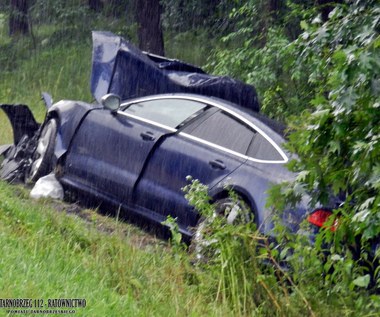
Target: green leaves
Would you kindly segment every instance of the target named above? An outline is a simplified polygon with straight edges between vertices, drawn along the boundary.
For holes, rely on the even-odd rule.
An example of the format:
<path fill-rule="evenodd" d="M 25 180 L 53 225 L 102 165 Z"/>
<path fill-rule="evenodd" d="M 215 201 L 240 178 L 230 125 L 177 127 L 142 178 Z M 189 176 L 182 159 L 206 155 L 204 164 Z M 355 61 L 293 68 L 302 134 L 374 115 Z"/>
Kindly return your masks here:
<path fill-rule="evenodd" d="M 268 204 L 280 208 L 293 205 L 296 197 L 303 196 L 307 193 L 311 199 L 310 205 L 319 204 L 336 208 L 333 213 L 341 215 L 339 228 L 335 233 L 325 229 L 317 238 L 315 247 L 321 251 L 328 244 L 333 255 L 324 265 L 329 269 L 339 265 L 352 268 L 343 274 L 336 271 L 325 280 L 332 285 L 348 274 L 347 286 L 366 288 L 370 281 L 370 275 L 356 272 L 364 270 L 360 265 L 373 261 L 369 256 L 366 248 L 360 246 L 372 243 L 380 233 L 380 138 L 379 75 L 380 71 L 379 32 L 379 7 L 375 1 L 359 2 L 352 3 L 347 1 L 331 11 L 327 22 L 323 23 L 312 15 L 301 22 L 301 28 L 306 31 L 289 45 L 285 54 L 292 55 L 283 66 L 299 89 L 296 102 L 306 101 L 303 112 L 299 112 L 290 123 L 292 130 L 287 146 L 288 150 L 297 153 L 299 161 L 291 165 L 291 170 L 297 173 L 294 181 L 269 192 L 270 198 Z M 347 247 L 356 241 L 358 244 L 355 252 L 360 261 L 354 262 L 346 257 Z M 342 201 L 339 205 L 331 205 L 331 198 L 335 195 Z M 286 85 L 279 83 L 279 87 L 284 90 Z M 299 74 L 299 69 L 303 69 L 303 75 Z"/>
<path fill-rule="evenodd" d="M 371 275 L 367 274 L 363 276 L 361 276 L 359 277 L 354 280 L 353 279 L 353 284 L 359 287 L 365 288 L 368 287 L 370 280 L 370 276 Z"/>
<path fill-rule="evenodd" d="M 240 46 L 216 52 L 212 57 L 212 65 L 217 72 L 234 76 L 255 85 L 262 100 L 262 112 L 288 123 L 292 132 L 286 146 L 289 151 L 296 153 L 299 159 L 288 164 L 289 169 L 297 174 L 293 182 L 272 187 L 269 191 L 268 207 L 273 207 L 277 210 L 296 205 L 302 197 L 310 197 L 310 208 L 316 205 L 328 206 L 336 214 L 341 215 L 339 228 L 336 232 L 326 231 L 318 237 L 316 247 L 321 251 L 329 242 L 330 252 L 343 260 L 326 263 L 326 267 L 351 267 L 346 273 L 346 286 L 363 287 L 368 286 L 368 277 L 360 271 L 360 263 L 371 263 L 366 249 L 359 246 L 372 242 L 380 233 L 380 80 L 380 41 L 379 37 L 380 21 L 379 17 L 380 9 L 377 1 L 352 1 L 344 0 L 331 9 L 327 21 L 322 21 L 321 8 L 298 5 L 288 0 L 287 5 L 295 10 L 287 16 L 288 21 L 294 19 L 301 34 L 294 40 L 288 37 L 283 26 L 269 23 L 265 46 L 259 47 L 260 38 L 254 32 L 257 25 L 250 20 L 253 16 L 260 18 L 254 10 L 248 11 L 248 5 L 234 11 L 234 19 L 241 19 L 240 29 L 224 39 L 229 43 L 245 36 Z M 349 245 L 358 241 L 356 255 L 361 262 L 350 261 L 346 255 Z M 325 280 L 332 285 L 341 279 L 343 274 L 335 272 Z"/>
<path fill-rule="evenodd" d="M 178 219 L 171 217 L 169 214 L 166 221 L 161 222 L 161 224 L 167 226 L 169 229 L 171 233 L 172 239 L 171 237 L 171 242 L 173 247 L 179 249 L 186 249 L 185 244 L 182 243 L 182 235 L 179 231 L 179 227 L 177 222 L 175 221 Z"/>
<path fill-rule="evenodd" d="M 375 2 L 371 1 L 365 4 L 358 2 L 349 6 L 336 7 L 330 14 L 330 20 L 323 24 L 303 22 L 302 27 L 308 31 L 308 37 L 300 36 L 292 45 L 295 55 L 298 51 L 298 62 L 304 64 L 304 69 L 308 70 L 308 80 L 316 85 L 309 88 L 310 104 L 316 109 L 310 114 L 302 114 L 303 125 L 295 126 L 295 132 L 290 137 L 290 149 L 295 149 L 301 161 L 297 166 L 299 173 L 292 188 L 298 194 L 300 186 L 295 183 L 303 183 L 313 199 L 325 203 L 321 200 L 331 188 L 335 194 L 346 193 L 346 198 L 353 202 L 342 205 L 342 210 L 352 222 L 348 221 L 346 230 L 357 230 L 356 222 L 370 222 L 380 224 L 377 219 L 378 207 L 375 203 L 379 198 L 379 168 L 378 157 L 380 157 L 379 130 L 380 112 L 378 108 L 379 92 L 373 89 L 373 80 L 378 77 L 379 69 L 376 61 L 379 53 L 373 49 L 378 46 L 378 29 L 379 21 Z M 366 232 L 362 239 L 372 239 L 377 232 L 370 225 L 371 229 L 360 226 L 360 231 L 355 231 L 355 235 Z"/>

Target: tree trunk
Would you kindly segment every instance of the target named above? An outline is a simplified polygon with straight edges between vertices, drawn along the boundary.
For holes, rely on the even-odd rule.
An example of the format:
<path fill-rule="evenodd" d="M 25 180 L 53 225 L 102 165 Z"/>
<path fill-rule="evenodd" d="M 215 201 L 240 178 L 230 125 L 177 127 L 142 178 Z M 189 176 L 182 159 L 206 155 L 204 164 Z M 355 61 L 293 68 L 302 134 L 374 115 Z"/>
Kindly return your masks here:
<path fill-rule="evenodd" d="M 265 0 L 260 1 L 262 2 L 258 2 L 258 6 L 260 11 L 259 30 L 261 33 L 261 35 L 259 43 L 260 47 L 264 47 L 267 43 L 268 31 L 270 27 L 276 24 L 278 17 L 280 7 L 281 9 L 282 1 L 280 0 L 271 0 L 267 1 Z"/>
<path fill-rule="evenodd" d="M 97 12 L 101 12 L 103 8 L 103 4 L 101 0 L 88 0 L 88 4 L 91 10 Z"/>
<path fill-rule="evenodd" d="M 108 7 L 110 7 L 110 12 L 111 16 L 116 17 L 120 17 L 124 14 L 123 10 L 125 6 L 126 5 L 122 3 L 125 1 L 121 0 L 108 0 Z"/>
<path fill-rule="evenodd" d="M 160 17 L 162 9 L 159 0 L 137 0 L 136 14 L 136 18 L 138 26 L 138 31 L 139 49 L 152 53 L 160 55 L 164 55 L 164 47 L 162 29 L 161 21 Z"/>
<path fill-rule="evenodd" d="M 341 3 L 344 1 L 340 0 L 318 0 L 317 2 L 319 6 L 319 10 L 321 13 L 322 21 L 325 22 L 328 20 L 328 16 L 331 11 L 333 10 L 336 5 Z"/>
<path fill-rule="evenodd" d="M 9 31 L 10 36 L 12 36 L 17 33 L 26 34 L 30 33 L 29 32 L 28 21 L 28 0 L 11 0 L 10 5 Z"/>

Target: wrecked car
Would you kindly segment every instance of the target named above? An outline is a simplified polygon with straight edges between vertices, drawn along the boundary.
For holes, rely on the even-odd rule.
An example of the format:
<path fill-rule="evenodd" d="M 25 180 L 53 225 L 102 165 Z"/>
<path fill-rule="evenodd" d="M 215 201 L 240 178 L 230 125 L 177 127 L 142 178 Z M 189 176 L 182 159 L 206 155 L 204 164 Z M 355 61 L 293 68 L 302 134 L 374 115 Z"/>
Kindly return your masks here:
<path fill-rule="evenodd" d="M 5 158 L 2 164 L 1 176 L 9 181 L 18 180 L 33 182 L 54 170 L 65 190 L 85 194 L 86 199 L 100 201 L 113 206 L 125 214 L 133 214 L 150 221 L 161 223 L 170 215 L 177 220 L 180 232 L 186 237 L 191 238 L 200 218 L 198 212 L 186 202 L 182 189 L 187 183 L 186 177 L 190 176 L 209 186 L 209 194 L 221 209 L 225 209 L 233 203 L 229 197 L 227 188 L 233 188 L 243 202 L 229 209 L 228 222 L 235 223 L 244 204 L 249 207 L 253 219 L 263 233 L 268 233 L 273 227 L 270 217 L 270 212 L 265 206 L 268 186 L 295 177 L 283 166 L 290 158 L 281 145 L 285 142 L 283 126 L 259 113 L 259 105 L 254 87 L 227 77 L 209 75 L 197 67 L 180 61 L 142 52 L 120 37 L 108 32 L 93 32 L 93 64 L 90 87 L 97 103 L 63 100 L 53 104 L 49 95 L 43 95 L 47 108 L 46 120 L 41 124 L 36 122 L 26 105 L 1 105 L 11 121 L 14 132 L 14 145 L 1 148 Z M 302 204 L 287 214 L 287 223 L 295 228 L 310 212 Z M 315 225 L 321 227 L 331 213 L 321 209 L 313 211 Z"/>

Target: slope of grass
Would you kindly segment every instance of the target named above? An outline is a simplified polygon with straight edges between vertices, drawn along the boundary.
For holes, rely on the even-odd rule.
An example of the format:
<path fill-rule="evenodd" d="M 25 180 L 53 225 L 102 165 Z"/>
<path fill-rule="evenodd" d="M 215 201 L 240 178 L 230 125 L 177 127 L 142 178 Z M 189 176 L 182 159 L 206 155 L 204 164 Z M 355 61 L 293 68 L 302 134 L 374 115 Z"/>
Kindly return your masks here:
<path fill-rule="evenodd" d="M 91 33 L 84 39 L 73 38 L 69 39 L 57 39 L 57 34 L 53 32 L 55 27 L 51 29 L 43 28 L 33 37 L 18 37 L 11 40 L 5 34 L 0 32 L 0 48 L 2 52 L 0 56 L 0 66 L 2 70 L 0 74 L 0 104 L 7 103 L 19 103 L 28 105 L 32 111 L 37 121 L 43 121 L 46 109 L 41 98 L 41 92 L 46 91 L 52 95 L 54 102 L 63 99 L 81 100 L 89 102 L 93 100 L 89 87 L 89 83 L 91 68 Z M 0 119 L 0 144 L 11 143 L 13 139 L 11 128 L 5 115 L 1 110 Z"/>
<path fill-rule="evenodd" d="M 276 280 L 275 274 L 259 268 L 259 256 L 251 249 L 252 256 L 248 258 L 240 251 L 247 250 L 236 237 L 246 237 L 244 245 L 250 246 L 256 234 L 250 232 L 219 231 L 219 238 L 223 237 L 221 253 L 223 265 L 192 266 L 188 255 L 178 248 L 146 234 L 132 225 L 99 215 L 95 211 L 85 210 L 87 221 L 72 211 L 73 206 L 54 202 L 48 199 L 37 201 L 31 200 L 27 189 L 0 182 L 0 298 L 21 298 L 42 299 L 46 305 L 49 299 L 64 299 L 77 298 L 86 300 L 86 307 L 75 308 L 76 316 L 352 316 L 358 316 L 356 307 L 366 308 L 360 316 L 378 316 L 374 311 L 379 296 L 362 293 L 363 303 L 328 295 L 322 290 L 314 290 L 312 285 L 298 285 L 299 289 L 287 292 L 282 282 Z M 6 315 L 8 309 L 0 307 L 0 316 Z M 53 309 L 45 305 L 43 309 Z"/>
<path fill-rule="evenodd" d="M 87 303 L 86 308 L 76 308 L 76 316 L 136 316 L 221 315 L 228 313 L 223 307 L 219 307 L 201 295 L 202 283 L 193 279 L 197 277 L 190 266 L 172 255 L 170 249 L 158 241 L 141 248 L 134 244 L 129 244 L 128 235 L 136 235 L 135 230 L 124 224 L 119 224 L 114 233 L 108 234 L 99 232 L 95 225 L 100 216 L 93 214 L 90 226 L 79 217 L 55 211 L 48 201 L 33 202 L 28 197 L 28 191 L 22 188 L 9 186 L 0 181 L 0 269 L 0 298 L 22 298 L 43 299 L 46 304 L 48 299 L 61 298 L 85 298 Z M 0 315 L 4 315 L 5 309 L 0 309 Z"/>

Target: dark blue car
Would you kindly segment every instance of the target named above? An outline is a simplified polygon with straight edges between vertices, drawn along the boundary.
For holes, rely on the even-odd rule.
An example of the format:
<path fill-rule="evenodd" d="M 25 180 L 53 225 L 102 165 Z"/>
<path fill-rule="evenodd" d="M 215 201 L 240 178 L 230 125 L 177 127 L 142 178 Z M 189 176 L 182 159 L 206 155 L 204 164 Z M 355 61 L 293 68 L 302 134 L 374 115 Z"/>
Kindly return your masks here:
<path fill-rule="evenodd" d="M 168 215 L 176 218 L 182 235 L 191 237 L 200 217 L 185 199 L 182 189 L 188 183 L 186 177 L 190 176 L 209 186 L 210 196 L 222 208 L 231 206 L 227 188 L 232 188 L 251 211 L 251 216 L 266 234 L 272 228 L 271 213 L 265 206 L 269 186 L 295 177 L 283 166 L 290 159 L 283 149 L 283 126 L 259 114 L 256 93 L 253 87 L 227 77 L 209 76 L 197 67 L 182 62 L 140 52 L 124 40 L 110 33 L 94 32 L 93 68 L 91 82 L 91 89 L 98 103 L 93 104 L 77 101 L 62 100 L 52 105 L 48 102 L 47 118 L 41 127 L 33 121 L 25 108 L 15 111 L 16 106 L 4 105 L 4 109 L 10 118 L 15 132 L 15 144 L 19 144 L 24 134 L 36 140 L 29 162 L 26 166 L 26 179 L 33 181 L 55 169 L 63 186 L 70 190 L 86 194 L 87 198 L 105 202 L 112 205 L 126 213 L 132 213 L 157 223 L 166 220 Z M 285 221 L 290 226 L 296 226 L 311 212 L 301 203 L 297 209 L 285 213 Z M 322 210 L 314 212 L 314 224 L 322 226 L 329 214 Z M 229 221 L 233 223 L 243 205 L 229 208 Z M 29 125 L 16 125 L 21 120 L 29 121 Z"/>

